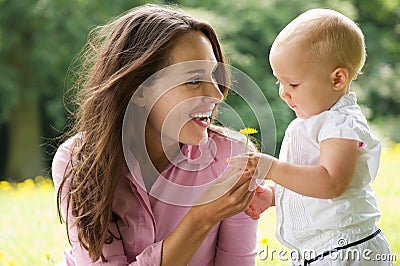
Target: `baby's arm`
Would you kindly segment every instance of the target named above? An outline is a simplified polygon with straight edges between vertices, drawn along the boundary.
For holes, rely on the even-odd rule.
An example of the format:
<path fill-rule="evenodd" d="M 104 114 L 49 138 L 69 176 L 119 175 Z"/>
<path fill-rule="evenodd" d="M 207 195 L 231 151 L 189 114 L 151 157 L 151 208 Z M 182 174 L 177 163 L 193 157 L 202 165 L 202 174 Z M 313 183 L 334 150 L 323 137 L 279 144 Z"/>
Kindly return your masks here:
<path fill-rule="evenodd" d="M 320 162 L 316 165 L 298 165 L 280 161 L 266 154 L 249 154 L 245 157 L 248 159 L 247 167 L 246 171 L 254 171 L 255 178 L 265 178 L 270 179 L 284 187 L 302 195 L 319 198 L 332 198 L 340 196 L 347 188 L 351 183 L 355 170 L 358 156 L 359 142 L 355 140 L 337 139 L 333 138 L 324 140 L 320 145 Z M 242 154 L 236 159 L 243 160 Z M 230 160 L 234 163 L 234 157 Z"/>
<path fill-rule="evenodd" d="M 275 182 L 300 194 L 307 196 L 321 198 L 334 198 L 342 195 L 351 183 L 355 170 L 358 156 L 359 142 L 354 140 L 338 139 L 326 139 L 320 145 L 320 157 L 319 164 L 315 165 L 300 165 L 292 164 L 275 160 L 268 175 Z"/>

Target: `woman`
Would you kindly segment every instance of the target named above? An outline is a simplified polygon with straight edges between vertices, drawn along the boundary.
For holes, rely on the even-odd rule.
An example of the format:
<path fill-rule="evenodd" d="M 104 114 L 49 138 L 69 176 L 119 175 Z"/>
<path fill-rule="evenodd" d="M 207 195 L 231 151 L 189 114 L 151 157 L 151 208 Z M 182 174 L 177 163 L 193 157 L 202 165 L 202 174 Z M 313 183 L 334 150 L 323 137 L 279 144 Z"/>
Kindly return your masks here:
<path fill-rule="evenodd" d="M 104 26 L 93 31 L 85 52 L 80 78 L 76 84 L 78 105 L 74 127 L 69 133 L 70 138 L 60 146 L 53 160 L 52 173 L 58 193 L 57 199 L 60 218 L 65 217 L 68 236 L 73 249 L 64 253 L 67 265 L 175 265 L 254 265 L 257 223 L 242 212 L 248 207 L 254 192 L 248 190 L 251 178 L 248 173 L 234 174 L 235 170 L 227 171 L 226 159 L 243 151 L 244 143 L 225 136 L 222 129 L 211 125 L 212 115 L 227 93 L 228 77 L 227 69 L 223 67 L 224 57 L 215 33 L 210 25 L 173 9 L 151 5 L 146 5 L 132 10 Z M 210 187 L 199 197 L 198 193 L 183 193 L 164 185 L 163 180 L 171 181 L 179 186 L 198 188 L 222 176 L 221 180 Z M 209 63 L 212 67 L 196 68 L 178 67 L 197 60 Z M 175 76 L 179 78 L 167 89 L 161 88 Z M 178 66 L 170 72 L 168 66 Z M 127 117 L 135 118 L 131 122 Z"/>

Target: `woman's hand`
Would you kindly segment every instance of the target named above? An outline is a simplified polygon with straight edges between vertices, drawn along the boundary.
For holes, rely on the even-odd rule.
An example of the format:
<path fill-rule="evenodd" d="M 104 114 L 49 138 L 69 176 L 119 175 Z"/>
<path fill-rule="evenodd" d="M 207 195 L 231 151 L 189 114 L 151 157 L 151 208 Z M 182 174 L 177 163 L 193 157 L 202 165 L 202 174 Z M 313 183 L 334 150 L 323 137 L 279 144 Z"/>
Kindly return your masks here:
<path fill-rule="evenodd" d="M 278 161 L 274 157 L 267 154 L 261 153 L 243 153 L 245 154 L 240 154 L 236 156 L 229 159 L 230 164 L 240 170 L 247 172 L 253 176 L 253 178 L 262 180 L 264 179 L 268 179 L 270 170 L 273 165 L 275 161 Z"/>
<path fill-rule="evenodd" d="M 203 218 L 210 223 L 213 224 L 239 213 L 247 209 L 255 192 L 249 190 L 252 179 L 252 172 L 247 170 L 238 170 L 244 168 L 245 164 L 238 163 L 233 168 L 232 166 L 203 194 L 199 201 L 198 205 L 193 207 L 192 210 L 197 213 L 200 213 Z"/>

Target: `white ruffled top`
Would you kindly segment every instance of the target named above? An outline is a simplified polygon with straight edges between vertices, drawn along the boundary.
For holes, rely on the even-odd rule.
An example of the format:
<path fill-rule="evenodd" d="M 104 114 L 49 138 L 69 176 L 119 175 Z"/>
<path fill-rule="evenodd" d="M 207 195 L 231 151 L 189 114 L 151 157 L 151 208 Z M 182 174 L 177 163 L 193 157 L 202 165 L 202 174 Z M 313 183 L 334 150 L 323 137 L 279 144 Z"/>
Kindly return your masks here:
<path fill-rule="evenodd" d="M 355 93 L 350 93 L 342 96 L 339 100 L 331 109 L 307 119 L 295 118 L 288 127 L 285 133 L 280 153 L 280 160 L 303 165 L 313 165 L 318 164 L 320 156 L 320 144 L 323 140 L 331 138 L 339 138 L 356 140 L 360 142 L 359 155 L 356 170 L 352 182 L 345 192 L 339 197 L 331 199 L 322 199 L 304 196 L 276 184 L 275 196 L 277 215 L 277 238 L 286 245 L 301 251 L 312 249 L 317 252 L 329 248 L 328 245 L 337 246 L 337 240 L 343 238 L 349 243 L 371 234 L 376 227 L 375 223 L 380 217 L 375 194 L 370 186 L 378 171 L 381 149 L 380 141 L 371 132 L 366 120 L 358 105 Z"/>

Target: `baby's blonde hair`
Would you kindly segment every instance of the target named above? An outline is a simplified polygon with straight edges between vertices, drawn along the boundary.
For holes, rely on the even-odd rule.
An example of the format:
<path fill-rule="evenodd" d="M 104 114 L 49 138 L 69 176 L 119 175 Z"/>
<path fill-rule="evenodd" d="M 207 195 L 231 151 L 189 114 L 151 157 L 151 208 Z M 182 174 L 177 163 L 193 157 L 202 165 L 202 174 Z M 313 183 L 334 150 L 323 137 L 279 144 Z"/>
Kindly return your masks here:
<path fill-rule="evenodd" d="M 356 79 L 364 65 L 366 57 L 366 52 L 363 32 L 356 23 L 342 14 L 334 10 L 318 8 L 309 10 L 300 15 L 292 21 L 279 33 L 274 42 L 272 48 L 288 44 L 298 44 L 302 45 L 306 54 L 322 60 L 329 60 L 336 67 L 345 67 L 349 72 L 349 81 Z"/>

